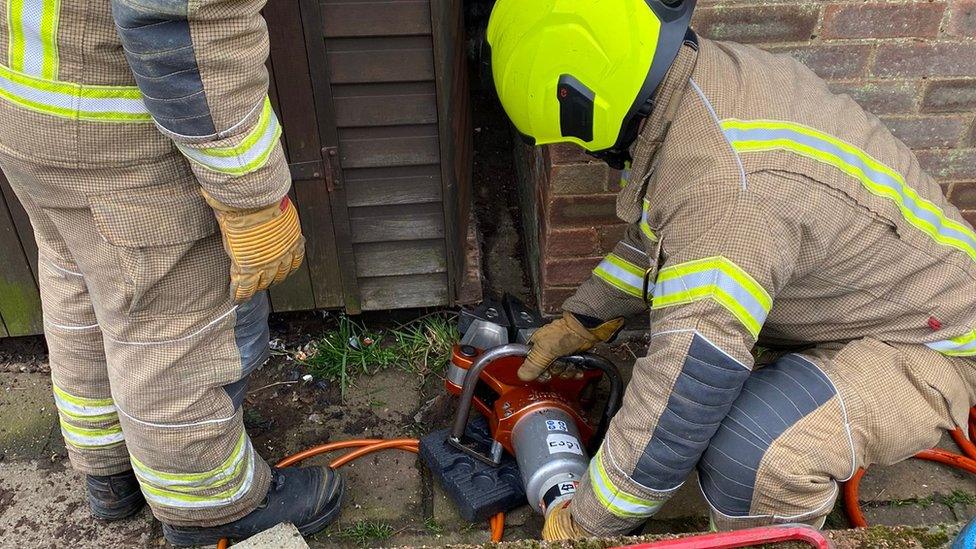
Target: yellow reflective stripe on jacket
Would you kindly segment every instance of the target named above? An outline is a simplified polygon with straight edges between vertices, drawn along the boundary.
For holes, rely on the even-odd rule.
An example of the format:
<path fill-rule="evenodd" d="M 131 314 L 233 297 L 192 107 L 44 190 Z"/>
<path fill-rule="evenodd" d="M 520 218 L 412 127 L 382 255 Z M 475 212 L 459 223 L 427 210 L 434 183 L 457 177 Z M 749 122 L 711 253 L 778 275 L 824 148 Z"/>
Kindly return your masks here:
<path fill-rule="evenodd" d="M 976 260 L 976 233 L 963 224 L 947 218 L 939 207 L 930 201 L 920 197 L 914 189 L 907 185 L 903 176 L 856 147 L 837 138 L 809 127 L 789 122 L 761 120 L 751 121 L 729 119 L 721 123 L 724 132 L 736 151 L 743 153 L 776 150 L 785 150 L 833 167 L 854 178 L 869 192 L 892 201 L 906 220 L 938 243 L 958 249 Z"/>
<path fill-rule="evenodd" d="M 645 268 L 632 263 L 611 252 L 594 270 L 592 274 L 615 288 L 629 295 L 643 299 Z"/>
<path fill-rule="evenodd" d="M 144 494 L 148 500 L 166 506 L 189 509 L 222 506 L 236 501 L 248 493 L 252 484 L 255 470 L 254 453 L 247 435 L 243 432 L 231 455 L 220 466 L 202 473 L 167 473 L 149 468 L 134 457 L 131 458 L 134 471 L 139 479 Z"/>
<path fill-rule="evenodd" d="M 650 201 L 646 197 L 643 202 L 642 216 L 639 225 L 642 232 L 650 241 L 657 241 L 657 237 L 653 230 L 650 227 L 649 223 Z"/>
<path fill-rule="evenodd" d="M 753 337 L 757 337 L 772 305 L 772 299 L 764 288 L 743 269 L 727 258 L 718 256 L 688 262 L 664 268 L 658 274 L 653 294 L 652 309 L 660 309 L 706 299 L 713 300 L 728 310 L 749 332 Z"/>
<path fill-rule="evenodd" d="M 28 74 L 51 80 L 57 79 L 59 62 L 57 38 L 61 4 L 60 0 L 8 0 L 7 11 L 8 33 L 8 52 L 9 64 L 12 69 Z"/>
<path fill-rule="evenodd" d="M 615 516 L 622 518 L 646 518 L 654 515 L 664 502 L 641 498 L 623 491 L 616 487 L 607 473 L 603 464 L 602 448 L 597 453 L 591 461 L 589 467 L 589 473 L 590 485 L 602 506 Z"/>
<path fill-rule="evenodd" d="M 0 66 L 0 97 L 18 107 L 48 115 L 69 119 L 105 122 L 152 122 L 151 117 L 142 100 L 142 96 L 137 87 L 119 86 L 95 86 L 42 79 L 16 71 L 4 66 Z"/>
<path fill-rule="evenodd" d="M 239 145 L 224 147 L 198 148 L 183 144 L 176 144 L 181 152 L 189 159 L 212 171 L 233 176 L 239 176 L 256 171 L 266 164 L 281 135 L 281 127 L 271 106 L 270 99 L 266 97 L 257 123 Z"/>
<path fill-rule="evenodd" d="M 949 339 L 925 344 L 930 348 L 948 356 L 972 356 L 976 355 L 976 330 L 973 330 L 964 335 Z"/>

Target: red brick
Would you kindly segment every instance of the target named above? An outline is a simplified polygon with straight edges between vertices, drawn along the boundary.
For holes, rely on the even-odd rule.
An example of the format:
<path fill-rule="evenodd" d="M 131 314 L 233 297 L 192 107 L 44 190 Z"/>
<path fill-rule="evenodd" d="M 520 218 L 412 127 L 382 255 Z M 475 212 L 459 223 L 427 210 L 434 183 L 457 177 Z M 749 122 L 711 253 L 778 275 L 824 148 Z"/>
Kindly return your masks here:
<path fill-rule="evenodd" d="M 545 243 L 546 257 L 589 257 L 601 252 L 598 248 L 597 231 L 591 228 L 571 229 L 550 231 L 545 237 Z"/>
<path fill-rule="evenodd" d="M 551 167 L 549 178 L 552 194 L 595 194 L 607 192 L 607 183 L 610 169 L 605 163 L 599 162 L 591 163 L 556 164 Z"/>
<path fill-rule="evenodd" d="M 542 293 L 542 309 L 545 314 L 557 314 L 561 312 L 562 304 L 575 293 L 577 287 L 564 287 L 562 288 L 545 288 Z"/>
<path fill-rule="evenodd" d="M 916 149 L 949 148 L 956 146 L 970 127 L 973 120 L 972 116 L 954 115 L 956 116 L 911 116 L 883 117 L 883 121 L 893 134 L 911 148 Z"/>
<path fill-rule="evenodd" d="M 617 221 L 616 212 L 616 194 L 611 194 L 599 195 L 559 196 L 553 199 L 550 205 L 550 226 L 554 228 L 589 227 L 611 224 Z"/>
<path fill-rule="evenodd" d="M 557 258 L 546 259 L 543 267 L 544 271 L 543 278 L 545 286 L 577 286 L 589 278 L 593 269 L 600 261 L 602 257 L 558 259 Z"/>
<path fill-rule="evenodd" d="M 958 182 L 951 185 L 948 197 L 950 202 L 952 202 L 955 206 L 961 210 L 971 210 L 976 209 L 976 182 Z"/>
<path fill-rule="evenodd" d="M 976 42 L 936 43 L 910 42 L 906 43 L 887 44 L 879 48 L 871 74 L 887 78 L 910 77 L 937 77 L 970 76 L 976 73 Z"/>
<path fill-rule="evenodd" d="M 628 225 L 619 222 L 618 224 L 599 228 L 597 230 L 599 245 L 599 252 L 604 255 L 610 252 L 623 237 Z"/>
<path fill-rule="evenodd" d="M 922 37 L 934 38 L 938 33 L 945 9 L 945 3 L 911 3 L 903 4 L 881 3 L 855 4 L 832 4 L 825 8 L 821 38 L 877 38 Z"/>
<path fill-rule="evenodd" d="M 775 46 L 766 49 L 773 52 L 789 54 L 803 63 L 821 77 L 827 79 L 852 79 L 860 76 L 865 72 L 873 46 L 864 44 L 855 45 Z"/>
<path fill-rule="evenodd" d="M 950 8 L 950 16 L 947 28 L 947 33 L 951 35 L 969 38 L 976 36 L 976 0 L 956 0 Z"/>
<path fill-rule="evenodd" d="M 918 94 L 919 86 L 917 82 L 909 81 L 858 81 L 856 82 L 835 82 L 830 84 L 831 91 L 838 94 L 847 94 L 866 110 L 877 115 L 914 112 L 916 100 Z"/>
<path fill-rule="evenodd" d="M 589 162 L 598 162 L 592 156 L 588 155 L 584 149 L 578 145 L 566 143 L 545 146 L 548 151 L 552 164 L 576 163 Z"/>
<path fill-rule="evenodd" d="M 916 155 L 923 169 L 938 180 L 945 181 L 976 181 L 976 149 L 956 149 L 958 150 L 928 151 L 918 151 Z"/>
<path fill-rule="evenodd" d="M 946 112 L 969 112 L 976 111 L 976 80 L 945 80 L 931 82 L 926 90 L 922 100 L 921 110 L 925 112 L 939 113 Z"/>
<path fill-rule="evenodd" d="M 703 36 L 714 39 L 750 43 L 792 42 L 809 40 L 815 31 L 819 16 L 819 6 L 797 4 L 793 5 L 771 5 L 728 7 L 709 7 L 698 9 L 691 25 Z"/>

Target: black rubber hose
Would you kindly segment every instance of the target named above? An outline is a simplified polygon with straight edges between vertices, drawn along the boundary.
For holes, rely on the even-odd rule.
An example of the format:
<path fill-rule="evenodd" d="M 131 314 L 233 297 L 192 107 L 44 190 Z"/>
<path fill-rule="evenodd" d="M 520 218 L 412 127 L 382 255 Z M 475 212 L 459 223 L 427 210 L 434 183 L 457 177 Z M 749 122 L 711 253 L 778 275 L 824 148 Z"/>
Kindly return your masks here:
<path fill-rule="evenodd" d="M 560 358 L 561 360 L 581 369 L 596 369 L 602 371 L 607 377 L 610 383 L 610 393 L 602 414 L 597 430 L 591 439 L 588 449 L 591 455 L 595 455 L 606 434 L 611 420 L 621 407 L 624 388 L 620 373 L 616 365 L 606 358 L 595 354 L 587 353 Z"/>

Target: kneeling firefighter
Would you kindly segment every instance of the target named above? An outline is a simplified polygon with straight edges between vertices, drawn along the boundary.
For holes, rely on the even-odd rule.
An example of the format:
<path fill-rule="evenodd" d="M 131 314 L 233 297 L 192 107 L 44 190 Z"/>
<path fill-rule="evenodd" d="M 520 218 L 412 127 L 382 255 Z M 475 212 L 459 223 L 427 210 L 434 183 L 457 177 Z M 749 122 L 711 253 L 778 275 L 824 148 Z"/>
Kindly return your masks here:
<path fill-rule="evenodd" d="M 287 196 L 291 181 L 279 139 L 281 130 L 268 99 L 268 33 L 260 13 L 264 0 L 7 0 L 2 11 L 5 49 L 0 53 L 0 166 L 29 215 L 39 248 L 39 279 L 55 397 L 63 435 L 73 467 L 84 473 L 92 514 L 107 521 L 135 514 L 147 500 L 170 542 L 177 545 L 209 544 L 222 537 L 243 538 L 281 522 L 293 522 L 304 534 L 316 533 L 337 517 L 343 491 L 342 479 L 328 467 L 273 469 L 257 454 L 243 426 L 241 406 L 249 373 L 268 357 L 268 287 L 299 267 L 305 250 L 296 209 Z"/>
<path fill-rule="evenodd" d="M 571 141 L 624 172 L 616 210 L 629 225 L 624 238 L 564 305 L 564 315 L 534 334 L 532 351 L 519 373 L 525 380 L 540 376 L 555 359 L 608 340 L 623 324 L 622 318 L 649 310 L 651 337 L 647 355 L 637 361 L 624 401 L 573 500 L 548 510 L 543 535 L 547 540 L 627 533 L 655 514 L 695 468 L 716 528 L 727 529 L 790 522 L 821 525 L 838 496 L 838 485 L 862 466 L 895 463 L 937 443 L 943 430 L 963 426 L 976 394 L 976 234 L 904 144 L 848 97 L 832 95 L 823 81 L 798 62 L 747 46 L 701 39 L 688 29 L 695 0 L 498 0 L 487 29 L 495 83 L 501 102 L 518 131 L 536 145 Z M 785 351 L 764 367 L 756 367 L 752 352 L 757 343 Z"/>

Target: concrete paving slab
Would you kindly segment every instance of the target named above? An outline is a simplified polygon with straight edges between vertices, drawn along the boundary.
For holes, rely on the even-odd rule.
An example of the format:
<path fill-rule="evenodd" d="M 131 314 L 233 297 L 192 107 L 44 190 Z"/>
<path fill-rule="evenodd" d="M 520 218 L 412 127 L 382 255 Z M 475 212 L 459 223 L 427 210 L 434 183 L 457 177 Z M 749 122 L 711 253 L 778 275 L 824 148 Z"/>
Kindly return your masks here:
<path fill-rule="evenodd" d="M 234 544 L 234 547 L 238 549 L 308 549 L 308 545 L 303 538 L 298 530 L 292 523 L 281 524 L 245 540 Z"/>
<path fill-rule="evenodd" d="M 82 475 L 61 466 L 32 462 L 0 462 L 0 547 L 70 547 L 80 549 L 114 547 L 158 547 L 159 534 L 149 511 L 145 509 L 132 519 L 111 523 L 96 520 L 91 516 L 84 496 Z"/>
<path fill-rule="evenodd" d="M 0 451 L 3 458 L 8 460 L 25 459 L 49 459 L 52 455 L 62 455 L 64 451 L 57 420 L 57 413 L 54 403 L 49 375 L 40 373 L 0 373 L 0 416 L 3 420 L 0 424 Z"/>
<path fill-rule="evenodd" d="M 908 500 L 929 498 L 938 495 L 948 495 L 958 491 L 976 496 L 976 476 L 939 464 L 917 459 L 910 459 L 891 466 L 872 466 L 861 482 L 860 491 L 860 500 L 867 502 Z M 940 442 L 938 447 L 954 452 L 960 452 L 947 434 Z"/>

